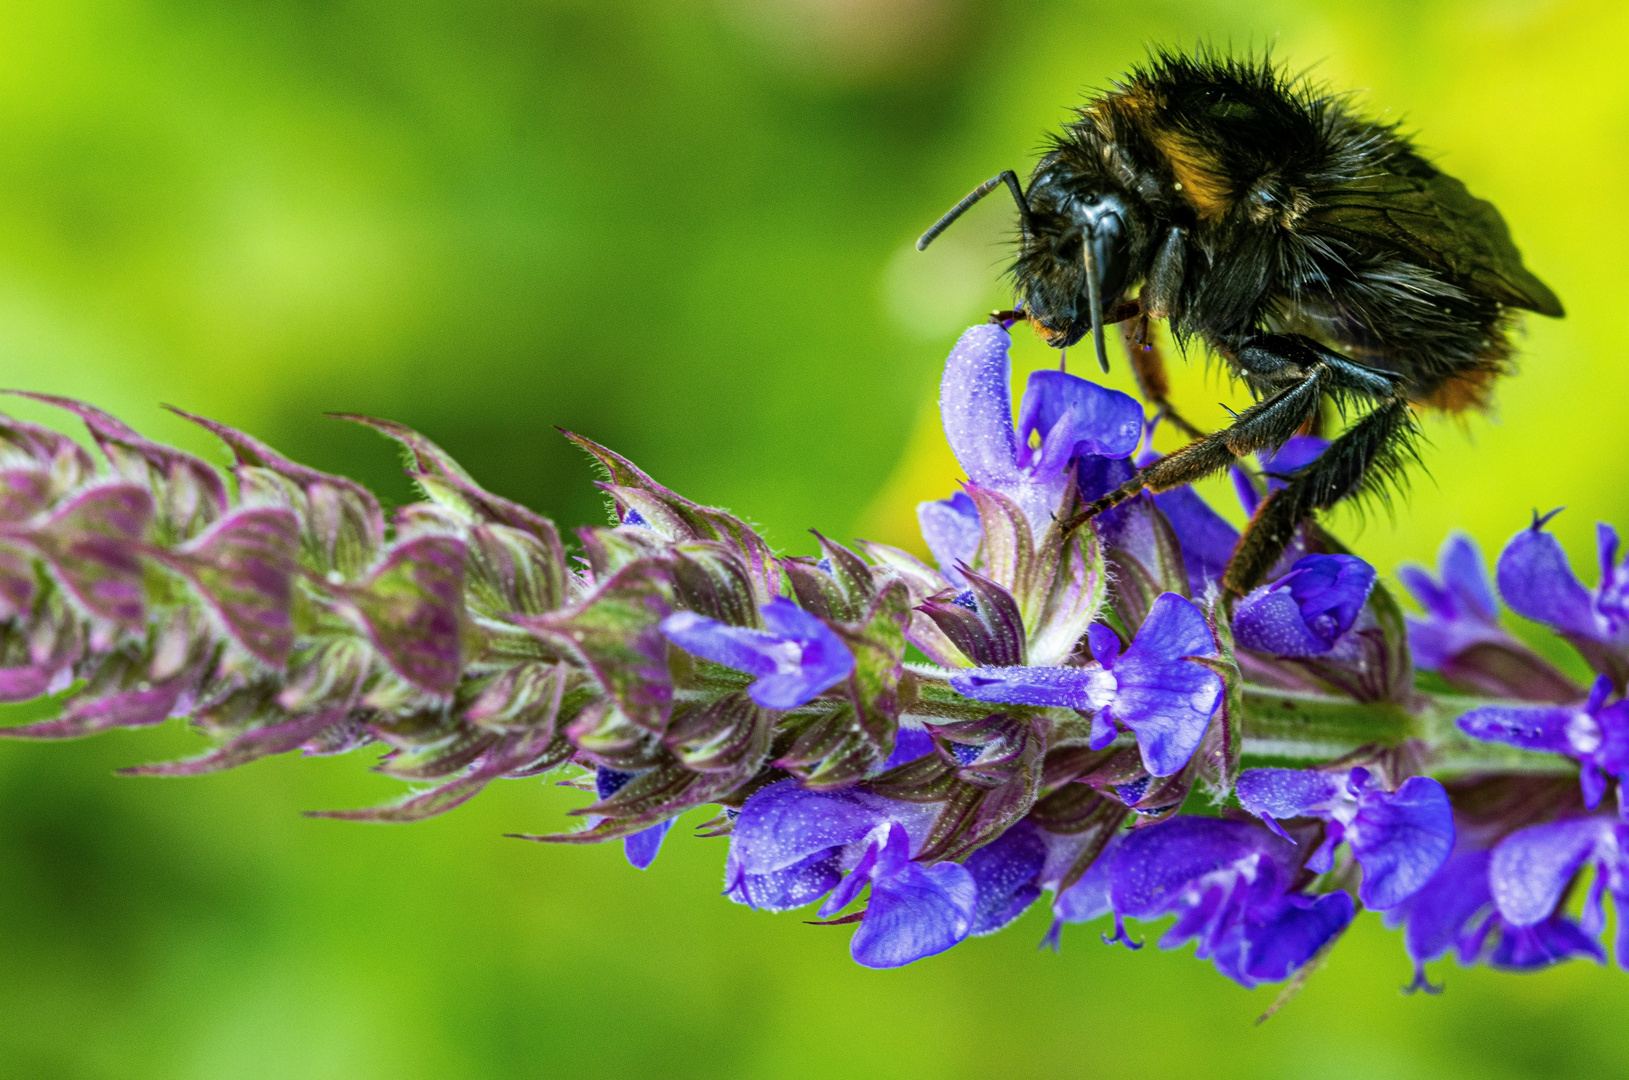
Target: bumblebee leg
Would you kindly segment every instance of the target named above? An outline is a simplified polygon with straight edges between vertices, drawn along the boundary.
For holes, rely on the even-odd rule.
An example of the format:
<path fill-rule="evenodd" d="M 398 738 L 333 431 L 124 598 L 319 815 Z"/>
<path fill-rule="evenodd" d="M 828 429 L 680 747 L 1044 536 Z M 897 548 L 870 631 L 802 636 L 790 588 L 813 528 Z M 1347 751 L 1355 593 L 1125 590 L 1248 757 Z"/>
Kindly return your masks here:
<path fill-rule="evenodd" d="M 1143 312 L 1138 300 L 1133 300 L 1119 302 L 1105 314 L 1105 325 L 1117 324 L 1136 318 Z M 990 323 L 1003 323 L 1030 320 L 1030 314 L 1023 307 L 992 311 L 987 320 Z"/>
<path fill-rule="evenodd" d="M 1178 413 L 1168 400 L 1169 388 L 1164 359 L 1161 351 L 1151 335 L 1148 317 L 1145 313 L 1139 320 L 1120 323 L 1122 339 L 1141 394 L 1145 402 L 1157 407 L 1159 416 L 1165 419 L 1190 439 L 1202 439 L 1208 434 L 1189 422 Z"/>
<path fill-rule="evenodd" d="M 1400 475 L 1405 464 L 1418 459 L 1414 443 L 1418 431 L 1405 398 L 1392 395 L 1346 431 L 1315 460 L 1292 475 L 1287 485 L 1263 500 L 1237 544 L 1224 578 L 1225 591 L 1241 597 L 1262 582 L 1293 538 L 1298 525 L 1318 511 L 1328 510 L 1340 501 L 1364 491 L 1375 491 Z"/>
<path fill-rule="evenodd" d="M 1237 414 L 1233 425 L 1222 431 L 1206 436 L 1144 468 L 1119 488 L 1094 501 L 1066 523 L 1066 532 L 1146 489 L 1157 492 L 1195 482 L 1230 465 L 1236 457 L 1283 444 L 1317 409 L 1324 390 L 1325 370 L 1317 367 L 1296 382 Z"/>
<path fill-rule="evenodd" d="M 1267 512 L 1274 527 L 1246 546 L 1254 524 L 1236 548 L 1235 562 L 1243 552 L 1251 557 L 1236 574 L 1229 568 L 1228 588 L 1250 581 L 1250 588 L 1267 572 L 1293 533 L 1294 524 L 1359 489 L 1372 465 L 1380 464 L 1382 475 L 1391 475 L 1401 464 L 1401 457 L 1386 458 L 1387 447 L 1402 455 L 1412 452 L 1409 438 L 1397 439 L 1398 431 L 1414 432 L 1412 422 L 1394 376 L 1365 367 L 1300 335 L 1264 335 L 1243 341 L 1230 355 L 1254 385 L 1280 389 L 1236 415 L 1231 427 L 1198 440 L 1139 471 L 1122 486 L 1091 503 L 1066 523 L 1071 529 L 1147 489 L 1157 492 L 1197 481 L 1231 464 L 1234 458 L 1281 445 L 1318 413 L 1326 393 L 1340 402 L 1353 395 L 1380 402 L 1377 407 L 1291 482 L 1291 487 L 1306 479 L 1300 492 L 1269 513 L 1266 501 L 1258 508 L 1257 521 Z M 1286 534 L 1280 519 L 1291 520 Z M 1345 472 L 1332 471 L 1340 461 Z M 1343 488 L 1335 481 L 1350 479 Z"/>
<path fill-rule="evenodd" d="M 1309 436 L 1317 438 L 1325 438 L 1329 425 L 1328 408 L 1322 407 L 1307 420 L 1297 432 L 1297 436 Z"/>

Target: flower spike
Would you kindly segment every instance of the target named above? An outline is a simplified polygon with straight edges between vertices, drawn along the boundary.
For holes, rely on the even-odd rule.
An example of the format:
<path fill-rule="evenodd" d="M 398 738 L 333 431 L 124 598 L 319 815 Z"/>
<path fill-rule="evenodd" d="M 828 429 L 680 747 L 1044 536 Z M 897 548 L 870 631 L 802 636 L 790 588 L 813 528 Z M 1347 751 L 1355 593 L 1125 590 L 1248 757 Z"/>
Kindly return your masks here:
<path fill-rule="evenodd" d="M 1050 893 L 1055 947 L 1066 923 L 1103 919 L 1102 939 L 1140 948 L 1135 922 L 1175 917 L 1160 946 L 1187 944 L 1240 986 L 1303 981 L 1365 905 L 1399 930 L 1417 990 L 1435 988 L 1424 967 L 1444 956 L 1513 972 L 1605 956 L 1605 900 L 1629 901 L 1629 702 L 1629 572 L 1614 529 L 1598 528 L 1599 583 L 1585 587 L 1541 518 L 1515 536 L 1489 576 L 1468 537 L 1445 543 L 1437 572 L 1400 571 L 1423 614 L 1406 618 L 1373 568 L 1313 523 L 1302 526 L 1262 586 L 1229 608 L 1217 590 L 1239 534 L 1191 487 L 1140 495 L 1068 533 L 1060 523 L 1131 476 L 1149 427 L 1136 399 L 1058 370 L 1030 376 L 1014 418 L 1007 328 L 995 324 L 969 329 L 949 355 L 940 389 L 943 426 L 967 480 L 952 497 L 917 507 L 928 561 L 897 547 L 814 536 L 809 555 L 780 555 L 738 515 L 683 498 L 613 451 L 572 434 L 599 467 L 610 520 L 577 530 L 573 554 L 553 522 L 490 491 L 426 436 L 391 421 L 351 417 L 401 445 L 423 498 L 387 515 L 362 485 L 294 463 L 249 435 L 188 413 L 232 450 L 231 473 L 154 442 L 87 404 L 47 397 L 85 422 L 102 457 L 49 430 L 0 416 L 0 701 L 64 694 L 56 715 L 1 732 L 11 738 L 67 739 L 184 716 L 215 745 L 199 757 L 127 769 L 141 775 L 196 775 L 295 750 L 318 755 L 376 746 L 378 771 L 417 786 L 393 805 L 317 812 L 341 820 L 404 823 L 453 810 L 499 780 L 552 776 L 584 794 L 581 828 L 523 838 L 567 845 L 619 841 L 632 867 L 651 867 L 685 811 L 714 806 L 699 835 L 725 838 L 724 894 L 767 912 L 818 906 L 816 923 L 853 926 L 850 955 L 868 968 L 908 965 L 1009 925 Z M 1500 603 L 1553 627 L 1600 675 L 1580 686 L 1501 626 Z M 1297 437 L 1236 481 L 1247 507 L 1326 450 L 1323 441 Z"/>

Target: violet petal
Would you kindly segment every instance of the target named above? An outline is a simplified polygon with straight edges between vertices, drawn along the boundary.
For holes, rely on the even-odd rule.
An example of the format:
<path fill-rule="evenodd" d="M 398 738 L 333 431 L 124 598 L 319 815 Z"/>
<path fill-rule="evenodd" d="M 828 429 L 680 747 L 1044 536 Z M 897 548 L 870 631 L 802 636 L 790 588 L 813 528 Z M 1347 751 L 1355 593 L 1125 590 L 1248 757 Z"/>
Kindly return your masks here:
<path fill-rule="evenodd" d="M 1498 607 L 1493 595 L 1486 566 L 1479 547 L 1465 534 L 1454 534 L 1445 540 L 1439 553 L 1439 564 L 1444 589 L 1456 600 L 1458 610 L 1491 623 L 1498 620 Z"/>
<path fill-rule="evenodd" d="M 1567 734 L 1569 725 L 1580 715 L 1588 717 L 1577 709 L 1560 706 L 1481 706 L 1458 717 L 1456 724 L 1461 730 L 1477 739 L 1508 744 L 1525 749 L 1568 754 L 1572 750 Z"/>
<path fill-rule="evenodd" d="M 659 853 L 663 840 L 673 824 L 673 819 L 668 819 L 640 832 L 624 838 L 624 852 L 629 863 L 634 867 L 642 870 L 648 868 Z"/>
<path fill-rule="evenodd" d="M 1312 814 L 1338 797 L 1343 787 L 1342 779 L 1330 773 L 1306 769 L 1264 767 L 1244 770 L 1239 776 L 1235 790 L 1241 804 L 1250 813 L 1279 820 Z"/>
<path fill-rule="evenodd" d="M 1020 407 L 1018 437 L 1020 445 L 1028 444 L 1031 433 L 1038 431 L 1047 439 L 1064 417 L 1072 418 L 1071 457 L 1090 455 L 1112 458 L 1127 458 L 1141 442 L 1144 426 L 1144 416 L 1141 404 L 1131 396 L 1061 371 L 1042 370 L 1031 373 Z"/>
<path fill-rule="evenodd" d="M 941 386 L 940 410 L 948 443 L 969 479 L 982 486 L 1004 489 L 1016 487 L 1020 479 L 1017 446 L 1013 430 L 1010 391 L 1009 333 L 995 324 L 972 326 L 960 336 L 947 361 Z"/>
<path fill-rule="evenodd" d="M 1530 971 L 1552 966 L 1573 958 L 1588 958 L 1605 964 L 1607 954 L 1599 942 L 1589 936 L 1576 924 L 1557 914 L 1532 926 L 1505 927 L 1499 942 L 1488 958 L 1489 965 L 1497 969 L 1516 971 Z"/>
<path fill-rule="evenodd" d="M 1234 615 L 1233 629 L 1238 645 L 1256 652 L 1277 656 L 1302 657 L 1319 655 L 1329 652 L 1331 645 L 1311 632 L 1290 592 L 1270 584 L 1259 587 L 1240 601 Z"/>
<path fill-rule="evenodd" d="M 879 857 L 872 874 L 871 893 L 864 918 L 851 941 L 851 955 L 860 965 L 872 968 L 898 967 L 946 950 L 968 937 L 977 903 L 977 887 L 967 867 L 953 863 L 941 863 L 927 868 L 896 855 L 903 843 L 904 829 L 896 825 L 891 826 L 885 854 Z"/>
<path fill-rule="evenodd" d="M 1497 908 L 1506 921 L 1517 926 L 1531 926 L 1545 919 L 1552 913 L 1572 877 L 1612 832 L 1611 818 L 1586 817 L 1527 827 L 1509 835 L 1495 848 L 1490 869 L 1490 886 Z"/>
<path fill-rule="evenodd" d="M 1147 768 L 1155 776 L 1169 776 L 1180 770 L 1194 754 L 1223 695 L 1221 676 L 1184 658 L 1216 655 L 1216 644 L 1202 613 L 1189 601 L 1173 593 L 1160 594 L 1129 648 L 1116 662 L 1112 672 L 1117 684 L 1112 709 L 1115 718 L 1134 733 Z"/>
<path fill-rule="evenodd" d="M 934 750 L 933 738 L 924 730 L 900 727 L 897 732 L 893 749 L 878 771 L 886 771 L 924 756 Z"/>
<path fill-rule="evenodd" d="M 1377 577 L 1374 568 L 1357 557 L 1344 555 L 1309 555 L 1298 560 L 1287 574 L 1275 582 L 1255 590 L 1239 604 L 1233 625 L 1239 644 L 1256 651 L 1283 656 L 1312 656 L 1329 652 L 1338 638 L 1350 630 L 1373 588 Z"/>
<path fill-rule="evenodd" d="M 1404 945 L 1419 969 L 1427 962 L 1441 957 L 1464 940 L 1473 920 L 1493 906 L 1488 878 L 1491 851 L 1461 847 L 1456 849 L 1427 883 L 1405 900 L 1385 910 L 1385 924 L 1389 929 L 1405 923 Z M 1417 977 L 1416 986 L 1427 986 L 1422 973 Z"/>
<path fill-rule="evenodd" d="M 1275 453 L 1259 459 L 1263 470 L 1267 475 L 1269 491 L 1281 489 L 1286 485 L 1285 477 L 1305 467 L 1322 454 L 1329 445 L 1330 441 L 1312 436 L 1292 436 Z"/>
<path fill-rule="evenodd" d="M 679 611 L 665 618 L 661 624 L 661 631 L 670 641 L 696 656 L 759 677 L 775 674 L 778 669 L 777 650 L 784 651 L 784 642 L 776 635 L 747 627 L 732 626 L 691 611 Z"/>
<path fill-rule="evenodd" d="M 1285 843 L 1255 823 L 1194 816 L 1177 816 L 1159 824 L 1126 833 L 1110 868 L 1110 894 L 1115 910 L 1126 917 L 1154 919 L 1173 909 L 1191 889 L 1194 883 L 1220 870 L 1284 857 Z"/>
<path fill-rule="evenodd" d="M 1089 649 L 1093 657 L 1105 668 L 1112 668 L 1121 651 L 1121 642 L 1117 633 L 1107 625 L 1100 623 L 1093 623 L 1088 627 L 1087 636 Z"/>
<path fill-rule="evenodd" d="M 972 565 L 982 537 L 982 527 L 977 506 L 965 492 L 957 492 L 950 499 L 920 503 L 917 510 L 921 534 L 941 571 L 950 582 L 960 588 L 965 588 L 966 583 L 957 565 L 961 563 Z"/>
<path fill-rule="evenodd" d="M 1098 857 L 1078 880 L 1054 899 L 1053 909 L 1056 922 L 1080 923 L 1092 921 L 1110 913 L 1112 909 L 1110 894 L 1113 860 L 1126 833 L 1114 836 Z"/>
<path fill-rule="evenodd" d="M 1524 617 L 1549 624 L 1566 632 L 1594 639 L 1603 635 L 1592 606 L 1590 594 L 1575 576 L 1559 543 L 1552 534 L 1542 530 L 1542 522 L 1535 522 L 1534 526 L 1517 533 L 1499 556 L 1496 573 L 1499 591 L 1510 608 Z"/>
<path fill-rule="evenodd" d="M 766 874 L 798 865 L 810 856 L 860 840 L 888 816 L 889 800 L 857 789 L 811 791 L 799 787 L 794 779 L 786 779 L 760 789 L 745 802 L 731 834 L 730 853 L 745 874 Z"/>
<path fill-rule="evenodd" d="M 1011 923 L 1039 897 L 1041 890 L 1038 880 L 1047 858 L 1047 847 L 1035 826 L 1021 820 L 995 840 L 973 853 L 964 864 L 977 886 L 977 904 L 970 934 L 980 936 L 996 932 Z"/>
<path fill-rule="evenodd" d="M 843 877 L 840 867 L 841 849 L 834 847 L 815 851 L 802 859 L 782 868 L 758 873 L 748 873 L 741 869 L 733 848 L 726 864 L 726 894 L 733 901 L 771 912 L 787 911 L 806 905 L 831 891 Z"/>
<path fill-rule="evenodd" d="M 1384 910 L 1398 904 L 1422 888 L 1434 876 L 1452 851 L 1455 833 L 1451 807 L 1446 791 L 1437 780 L 1419 775 L 1406 780 L 1394 793 L 1371 791 L 1360 797 L 1358 814 L 1344 835 L 1364 873 L 1358 896 L 1369 910 Z"/>
<path fill-rule="evenodd" d="M 1338 933 L 1352 921 L 1356 910 L 1352 898 L 1343 890 L 1316 897 L 1287 896 L 1270 918 L 1244 920 L 1237 932 L 1242 962 L 1227 965 L 1219 951 L 1216 961 L 1218 970 L 1247 988 L 1262 982 L 1278 982 L 1287 979 L 1309 961 Z"/>
<path fill-rule="evenodd" d="M 950 684 L 960 694 L 978 701 L 1076 708 L 1090 711 L 1100 709 L 1111 700 L 1115 685 L 1115 675 L 1098 666 L 1082 668 L 1042 667 L 983 667 L 956 673 L 950 677 Z"/>

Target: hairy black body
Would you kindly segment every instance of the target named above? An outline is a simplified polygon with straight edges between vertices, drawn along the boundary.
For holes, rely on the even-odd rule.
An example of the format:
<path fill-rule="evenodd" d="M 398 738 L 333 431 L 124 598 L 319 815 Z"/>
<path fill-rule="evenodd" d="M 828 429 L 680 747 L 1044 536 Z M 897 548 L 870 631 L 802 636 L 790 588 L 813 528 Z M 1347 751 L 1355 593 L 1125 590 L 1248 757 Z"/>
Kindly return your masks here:
<path fill-rule="evenodd" d="M 1490 382 L 1510 369 L 1515 308 L 1561 317 L 1557 297 L 1525 268 L 1498 211 L 1422 158 L 1396 127 L 1360 118 L 1340 99 L 1288 78 L 1268 61 L 1160 53 L 1112 91 L 1089 102 L 1038 163 L 1025 194 L 1010 171 L 983 186 L 924 236 L 920 248 L 999 181 L 1006 180 L 1021 208 L 1020 249 L 1011 270 L 1025 315 L 1052 345 L 1065 348 L 1093 332 L 1104 370 L 1103 325 L 1138 316 L 1164 318 L 1179 343 L 1196 338 L 1224 359 L 1258 399 L 1228 429 L 1207 436 L 1176 418 L 1196 441 L 1139 472 L 1129 483 L 1081 509 L 1080 523 L 1144 489 L 1163 490 L 1197 480 L 1259 450 L 1274 449 L 1318 415 L 1323 400 L 1367 409 L 1322 455 L 1262 502 L 1236 548 L 1224 585 L 1241 595 L 1267 576 L 1303 521 L 1358 493 L 1383 491 L 1416 456 L 1415 408 L 1451 411 L 1486 407 Z M 1169 411 L 1160 385 L 1154 403 Z"/>

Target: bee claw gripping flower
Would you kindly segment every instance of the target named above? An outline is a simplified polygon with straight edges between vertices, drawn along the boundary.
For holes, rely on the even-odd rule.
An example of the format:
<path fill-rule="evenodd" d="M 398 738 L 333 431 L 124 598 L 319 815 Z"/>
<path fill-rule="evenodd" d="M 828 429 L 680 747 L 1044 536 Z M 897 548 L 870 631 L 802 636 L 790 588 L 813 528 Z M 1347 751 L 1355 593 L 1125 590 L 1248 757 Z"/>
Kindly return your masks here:
<path fill-rule="evenodd" d="M 1400 575 L 1426 612 L 1407 621 L 1373 568 L 1314 525 L 1303 525 L 1263 586 L 1228 608 L 1216 588 L 1238 534 L 1189 487 L 1136 496 L 1081 528 L 1065 529 L 1084 503 L 1123 483 L 1151 430 L 1136 399 L 1058 370 L 1030 375 L 1014 417 L 1007 329 L 986 324 L 964 333 L 947 360 L 939 397 L 946 438 L 967 478 L 962 490 L 917 508 L 928 563 L 894 546 L 815 537 L 816 555 L 783 557 L 739 517 L 683 498 L 610 449 L 569 434 L 599 465 L 612 521 L 577 531 L 571 550 L 552 522 L 485 489 L 433 442 L 393 422 L 350 416 L 400 445 L 424 499 L 387 514 L 363 486 L 295 464 L 251 436 L 188 413 L 232 451 L 231 475 L 76 401 L 35 395 L 84 421 L 101 458 L 51 430 L 0 416 L 0 701 L 64 694 L 58 716 L 4 730 L 12 738 L 60 739 L 185 717 L 215 745 L 199 757 L 126 770 L 172 776 L 230 768 L 269 754 L 380 748 L 379 770 L 417 786 L 395 805 L 320 812 L 349 820 L 404 823 L 452 810 L 498 780 L 554 776 L 593 799 L 573 812 L 585 827 L 524 838 L 570 844 L 620 841 L 632 866 L 651 866 L 681 813 L 712 804 L 702 837 L 726 837 L 724 893 L 766 913 L 818 905 L 818 923 L 853 926 L 851 955 L 868 968 L 910 964 L 1012 924 L 1050 892 L 1055 946 L 1064 924 L 1113 917 L 1109 940 L 1135 944 L 1125 921 L 1176 917 L 1160 944 L 1196 943 L 1196 954 L 1245 987 L 1304 974 L 1365 906 L 1401 929 L 1416 988 L 1432 988 L 1423 966 L 1445 955 L 1513 971 L 1604 954 L 1604 897 L 1629 898 L 1622 784 L 1629 775 L 1628 633 L 1615 533 L 1602 527 L 1602 584 L 1587 591 L 1539 520 L 1499 557 L 1497 587 L 1513 611 L 1552 624 L 1602 674 L 1592 690 L 1577 685 L 1502 628 L 1494 592 L 1468 539 L 1450 540 L 1437 577 L 1409 568 Z M 1263 459 L 1268 489 L 1324 451 L 1323 441 L 1296 437 Z M 1248 510 L 1264 482 L 1241 468 L 1234 475 Z M 1580 918 L 1567 909 L 1569 889 L 1592 873 Z M 1439 682 L 1416 686 L 1409 638 L 1417 661 Z"/>

